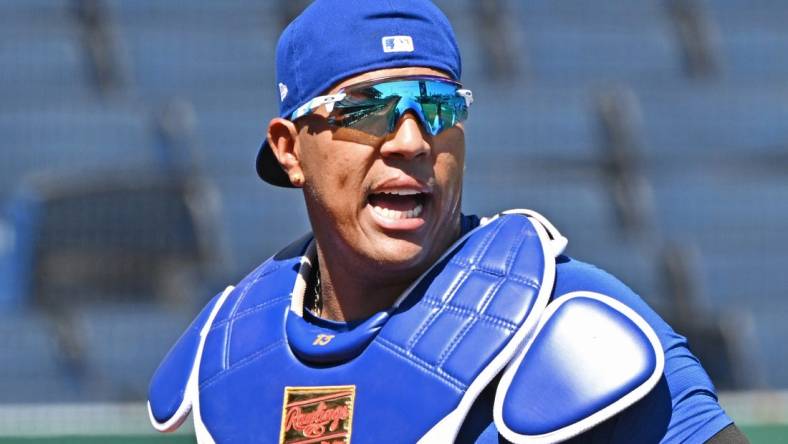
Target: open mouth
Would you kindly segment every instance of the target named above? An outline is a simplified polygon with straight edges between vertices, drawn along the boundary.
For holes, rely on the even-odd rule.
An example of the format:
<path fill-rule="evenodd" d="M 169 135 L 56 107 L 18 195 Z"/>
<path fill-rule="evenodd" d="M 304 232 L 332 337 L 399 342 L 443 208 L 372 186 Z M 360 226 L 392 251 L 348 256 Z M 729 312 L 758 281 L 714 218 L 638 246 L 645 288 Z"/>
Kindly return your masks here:
<path fill-rule="evenodd" d="M 374 213 L 382 218 L 393 221 L 418 218 L 422 214 L 427 198 L 427 194 L 416 190 L 408 189 L 393 189 L 371 194 L 368 197 L 368 202 Z"/>

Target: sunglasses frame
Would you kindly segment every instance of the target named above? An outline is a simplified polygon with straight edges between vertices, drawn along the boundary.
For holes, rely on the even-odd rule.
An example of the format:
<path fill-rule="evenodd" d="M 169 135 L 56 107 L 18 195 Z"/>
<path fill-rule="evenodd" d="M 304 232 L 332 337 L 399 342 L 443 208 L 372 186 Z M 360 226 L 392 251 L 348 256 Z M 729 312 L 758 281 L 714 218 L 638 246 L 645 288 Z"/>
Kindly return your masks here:
<path fill-rule="evenodd" d="M 385 83 L 394 83 L 400 81 L 412 81 L 425 80 L 438 82 L 457 86 L 456 94 L 465 99 L 466 107 L 470 107 L 473 102 L 473 95 L 471 90 L 467 89 L 463 89 L 461 83 L 453 80 L 438 76 L 424 75 L 415 75 L 411 76 L 396 76 L 384 77 L 361 82 L 343 87 L 336 94 L 328 95 L 318 96 L 310 100 L 295 110 L 290 117 L 292 121 L 312 113 L 321 106 L 325 106 L 329 113 L 333 110 L 334 104 L 344 99 L 347 95 L 344 91 L 360 87 Z"/>

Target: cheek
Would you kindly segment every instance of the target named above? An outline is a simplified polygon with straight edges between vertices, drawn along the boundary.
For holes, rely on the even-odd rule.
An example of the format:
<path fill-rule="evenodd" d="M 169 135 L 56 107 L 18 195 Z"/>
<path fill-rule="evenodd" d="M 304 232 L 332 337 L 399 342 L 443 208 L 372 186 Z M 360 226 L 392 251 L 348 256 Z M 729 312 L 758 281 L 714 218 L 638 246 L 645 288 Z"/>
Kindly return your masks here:
<path fill-rule="evenodd" d="M 348 216 L 343 214 L 348 211 L 354 211 L 359 205 L 358 199 L 363 186 L 367 161 L 357 147 L 342 142 L 332 141 L 329 136 L 327 141 L 305 145 L 302 156 L 302 166 L 307 182 L 306 186 L 310 194 L 324 210 L 328 211 L 335 218 L 342 219 Z"/>
<path fill-rule="evenodd" d="M 461 132 L 449 130 L 447 136 L 451 136 L 439 141 L 442 143 L 438 147 L 435 166 L 436 179 L 444 185 L 447 190 L 447 194 L 454 194 L 458 193 L 462 185 L 462 181 L 464 168 L 465 155 L 464 138 Z"/>
<path fill-rule="evenodd" d="M 453 207 L 459 204 L 461 194 L 463 173 L 462 158 L 457 158 L 457 156 L 445 154 L 447 155 L 439 155 L 436 163 L 437 169 L 436 174 L 436 178 L 443 190 L 443 197 L 445 204 L 449 207 Z"/>
<path fill-rule="evenodd" d="M 315 135 L 302 135 L 299 160 L 304 173 L 307 184 L 311 188 L 313 193 L 317 193 L 323 195 L 330 192 L 330 190 L 336 188 L 335 182 L 339 181 L 344 183 L 346 175 L 341 167 L 341 159 L 336 155 L 331 154 L 339 152 L 333 145 L 330 137 L 330 133 L 326 131 Z"/>
<path fill-rule="evenodd" d="M 348 188 L 348 183 L 350 178 L 349 176 L 349 172 L 347 168 L 342 168 L 338 173 L 337 181 L 337 185 L 338 189 L 343 190 L 347 188 Z"/>
<path fill-rule="evenodd" d="M 364 178 L 363 171 L 365 171 L 363 159 L 354 158 L 352 151 L 340 148 L 323 159 L 324 168 L 318 173 L 322 180 L 328 181 L 332 192 L 339 193 L 338 198 L 347 199 L 357 196 Z"/>

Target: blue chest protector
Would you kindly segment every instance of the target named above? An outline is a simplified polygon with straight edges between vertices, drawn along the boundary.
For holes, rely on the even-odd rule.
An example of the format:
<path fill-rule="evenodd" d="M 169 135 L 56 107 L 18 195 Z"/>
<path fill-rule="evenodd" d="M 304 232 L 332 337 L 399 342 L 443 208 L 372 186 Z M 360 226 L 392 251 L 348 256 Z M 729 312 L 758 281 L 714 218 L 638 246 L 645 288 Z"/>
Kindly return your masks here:
<path fill-rule="evenodd" d="M 523 211 L 491 218 L 461 238 L 409 288 L 391 309 L 339 331 L 304 319 L 303 296 L 314 248 L 312 237 L 301 239 L 263 264 L 236 287 L 230 287 L 207 305 L 165 358 L 152 379 L 149 395 L 149 411 L 152 423 L 160 431 L 175 430 L 192 410 L 199 443 L 264 443 L 287 442 L 320 443 L 453 442 L 478 394 L 500 375 L 494 403 L 495 424 L 501 434 L 512 442 L 555 442 L 575 436 L 627 408 L 650 391 L 662 375 L 664 355 L 653 331 L 636 313 L 612 298 L 587 291 L 554 296 L 555 259 L 567 242 L 539 214 Z"/>

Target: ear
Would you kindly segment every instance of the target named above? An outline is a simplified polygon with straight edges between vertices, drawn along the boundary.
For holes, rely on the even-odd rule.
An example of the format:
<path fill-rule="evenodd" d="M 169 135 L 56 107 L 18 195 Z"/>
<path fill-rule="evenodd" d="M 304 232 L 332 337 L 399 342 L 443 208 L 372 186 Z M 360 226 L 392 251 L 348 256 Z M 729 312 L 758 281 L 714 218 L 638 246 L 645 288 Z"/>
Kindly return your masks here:
<path fill-rule="evenodd" d="M 271 120 L 268 125 L 267 139 L 274 155 L 284 171 L 290 178 L 291 182 L 294 186 L 299 187 L 303 184 L 303 173 L 301 167 L 297 149 L 298 141 L 298 131 L 294 123 L 288 120 L 277 117 Z"/>

